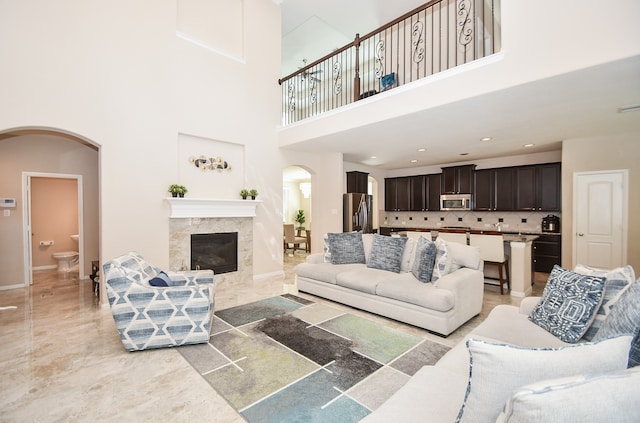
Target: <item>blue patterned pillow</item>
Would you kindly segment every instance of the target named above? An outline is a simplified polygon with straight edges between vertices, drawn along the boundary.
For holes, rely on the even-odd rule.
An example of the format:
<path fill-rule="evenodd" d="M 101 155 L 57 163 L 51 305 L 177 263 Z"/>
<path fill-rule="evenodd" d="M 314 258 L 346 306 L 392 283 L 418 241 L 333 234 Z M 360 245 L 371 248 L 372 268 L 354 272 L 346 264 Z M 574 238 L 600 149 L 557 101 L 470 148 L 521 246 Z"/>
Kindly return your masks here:
<path fill-rule="evenodd" d="M 622 295 L 635 281 L 635 274 L 633 268 L 629 265 L 611 270 L 611 271 L 602 270 L 578 264 L 574 269 L 574 272 L 586 275 L 602 276 L 606 278 L 605 286 L 602 303 L 597 312 L 593 322 L 584 335 L 582 339 L 588 341 L 593 340 L 596 334 L 606 318 L 610 313 L 613 307 Z"/>
<path fill-rule="evenodd" d="M 371 256 L 367 265 L 367 267 L 395 272 L 396 273 L 400 273 L 402 258 L 407 239 L 406 237 L 394 237 L 374 234 Z"/>
<path fill-rule="evenodd" d="M 640 363 L 640 340 L 638 334 L 640 327 L 640 278 L 630 286 L 616 303 L 611 312 L 604 321 L 602 326 L 595 336 L 594 341 L 622 335 L 630 335 L 634 336 L 629 356 L 629 366 L 632 367 Z"/>
<path fill-rule="evenodd" d="M 541 300 L 529 316 L 529 320 L 546 330 L 564 342 L 575 343 L 581 338 L 590 326 L 603 299 L 603 293 L 606 279 L 602 277 L 579 274 L 555 265 L 551 272 Z"/>
<path fill-rule="evenodd" d="M 163 271 L 160 271 L 155 277 L 149 280 L 149 284 L 152 286 L 157 287 L 168 287 L 172 285 L 171 280 L 167 274 Z"/>
<path fill-rule="evenodd" d="M 417 242 L 415 260 L 412 269 L 413 275 L 419 280 L 426 283 L 431 282 L 433 271 L 435 264 L 437 250 L 434 242 L 423 237 L 420 237 Z"/>
<path fill-rule="evenodd" d="M 639 327 L 632 341 L 631 348 L 630 347 L 628 366 L 629 368 L 637 366 L 640 364 L 640 327 Z"/>
<path fill-rule="evenodd" d="M 365 256 L 362 238 L 362 233 L 358 232 L 349 232 L 345 233 L 327 233 L 327 243 L 330 256 L 330 263 L 335 264 L 365 263 Z"/>

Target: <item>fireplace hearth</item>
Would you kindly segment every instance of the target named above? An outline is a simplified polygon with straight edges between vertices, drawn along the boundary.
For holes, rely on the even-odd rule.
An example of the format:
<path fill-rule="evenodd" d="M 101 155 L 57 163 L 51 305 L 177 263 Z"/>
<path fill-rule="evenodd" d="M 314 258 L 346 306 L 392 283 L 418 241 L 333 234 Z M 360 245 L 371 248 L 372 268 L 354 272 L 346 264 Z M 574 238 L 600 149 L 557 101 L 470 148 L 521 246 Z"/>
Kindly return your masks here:
<path fill-rule="evenodd" d="M 220 274 L 234 272 L 238 270 L 238 232 L 226 232 L 224 233 L 191 234 L 191 270 L 199 270 L 210 269 L 214 271 L 214 274 Z"/>

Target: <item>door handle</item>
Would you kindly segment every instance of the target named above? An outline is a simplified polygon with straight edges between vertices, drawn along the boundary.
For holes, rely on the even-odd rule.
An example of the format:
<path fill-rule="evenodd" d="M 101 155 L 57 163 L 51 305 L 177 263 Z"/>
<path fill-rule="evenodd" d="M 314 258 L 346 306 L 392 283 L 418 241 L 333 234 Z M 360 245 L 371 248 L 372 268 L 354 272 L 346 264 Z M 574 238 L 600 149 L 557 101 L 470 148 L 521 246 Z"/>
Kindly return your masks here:
<path fill-rule="evenodd" d="M 581 237 L 584 236 L 584 235 L 585 234 L 581 233 L 576 234 Z"/>

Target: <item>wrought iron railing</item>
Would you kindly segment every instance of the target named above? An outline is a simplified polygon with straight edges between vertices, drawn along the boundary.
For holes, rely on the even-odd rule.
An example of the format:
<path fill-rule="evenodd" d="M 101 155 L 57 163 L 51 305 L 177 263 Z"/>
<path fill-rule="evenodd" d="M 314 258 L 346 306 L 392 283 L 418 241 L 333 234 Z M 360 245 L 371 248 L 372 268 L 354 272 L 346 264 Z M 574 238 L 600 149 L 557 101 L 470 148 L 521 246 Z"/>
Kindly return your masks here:
<path fill-rule="evenodd" d="M 361 37 L 357 33 L 354 41 L 284 77 L 278 81 L 282 88 L 282 124 L 286 125 L 308 118 L 428 76 L 492 54 L 500 50 L 501 45 L 499 12 L 500 0 L 433 0 L 411 11 L 389 23 Z"/>

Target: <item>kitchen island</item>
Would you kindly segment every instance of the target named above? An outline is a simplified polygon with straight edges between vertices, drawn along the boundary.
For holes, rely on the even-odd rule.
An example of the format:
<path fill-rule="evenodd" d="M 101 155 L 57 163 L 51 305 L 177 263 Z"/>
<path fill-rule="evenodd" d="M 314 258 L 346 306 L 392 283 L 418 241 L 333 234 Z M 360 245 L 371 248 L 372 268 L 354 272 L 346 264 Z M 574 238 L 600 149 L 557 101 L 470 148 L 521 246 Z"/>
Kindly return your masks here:
<path fill-rule="evenodd" d="M 538 234 L 521 234 L 504 232 L 503 236 L 505 244 L 505 252 L 509 261 L 511 291 L 510 295 L 517 297 L 525 297 L 531 294 L 532 290 L 533 273 L 532 260 L 532 249 L 533 241 L 538 238 Z M 427 237 L 431 235 L 432 239 L 437 239 L 438 229 L 420 228 L 407 228 L 395 229 L 390 232 L 405 237 L 407 232 L 420 232 L 422 236 Z"/>

